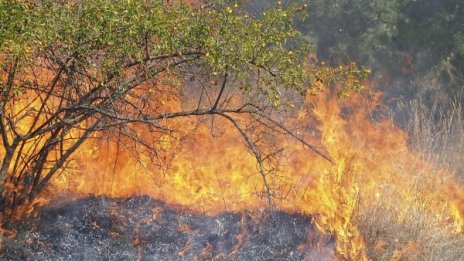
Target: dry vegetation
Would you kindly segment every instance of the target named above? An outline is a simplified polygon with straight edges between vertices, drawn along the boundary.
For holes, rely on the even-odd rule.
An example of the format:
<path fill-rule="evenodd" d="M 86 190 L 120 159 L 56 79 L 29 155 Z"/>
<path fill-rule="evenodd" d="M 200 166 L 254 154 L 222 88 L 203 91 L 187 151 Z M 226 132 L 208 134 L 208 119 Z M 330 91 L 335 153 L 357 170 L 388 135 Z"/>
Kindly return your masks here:
<path fill-rule="evenodd" d="M 362 210 L 357 218 L 357 222 L 365 240 L 369 258 L 376 260 L 462 260 L 464 257 L 464 237 L 450 232 L 451 227 L 443 227 L 443 224 L 438 222 L 433 214 L 427 211 L 426 207 L 422 208 L 411 207 L 405 211 L 393 207 L 395 202 L 392 202 L 385 198 L 385 202 L 380 202 Z"/>
<path fill-rule="evenodd" d="M 437 212 L 430 211 L 430 202 L 418 195 L 427 195 L 424 191 L 431 191 L 437 183 L 441 181 L 442 177 L 432 180 L 422 173 L 418 165 L 418 171 L 410 178 L 417 179 L 418 185 L 413 189 L 417 191 L 417 197 L 404 204 L 404 200 L 395 193 L 396 184 L 385 184 L 386 190 L 378 201 L 369 203 L 359 209 L 356 221 L 365 241 L 369 258 L 376 260 L 464 260 L 464 233 L 453 233 L 453 224 L 437 221 Z M 391 111 L 391 116 L 398 124 L 409 132 L 410 142 L 411 147 L 423 153 L 427 160 L 435 162 L 436 166 L 449 168 L 453 175 L 462 181 L 464 177 L 464 110 L 460 101 L 464 100 L 462 93 L 451 98 L 440 95 L 436 95 L 433 100 L 421 98 L 406 102 L 400 100 Z M 399 209 L 405 206 L 409 209 Z"/>
<path fill-rule="evenodd" d="M 431 105 L 426 101 L 420 98 L 407 102 L 399 102 L 396 115 L 392 113 L 400 123 L 409 133 L 411 146 L 420 151 L 425 152 L 430 159 L 435 161 L 439 164 L 444 164 L 453 169 L 459 177 L 464 179 L 464 110 L 460 101 L 464 100 L 464 94 L 457 97 L 450 98 L 438 97 L 435 98 Z"/>

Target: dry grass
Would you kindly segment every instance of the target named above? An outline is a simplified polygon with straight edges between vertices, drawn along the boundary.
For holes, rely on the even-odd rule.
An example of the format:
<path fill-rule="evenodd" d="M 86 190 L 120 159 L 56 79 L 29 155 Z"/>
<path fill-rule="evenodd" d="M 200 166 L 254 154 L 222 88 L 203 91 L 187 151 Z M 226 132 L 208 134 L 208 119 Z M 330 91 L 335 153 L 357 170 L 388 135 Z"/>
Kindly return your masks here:
<path fill-rule="evenodd" d="M 444 164 L 455 170 L 457 175 L 464 179 L 464 110 L 462 103 L 464 95 L 460 97 L 448 98 L 438 97 L 430 104 L 421 98 L 407 102 L 401 101 L 397 103 L 395 108 L 391 115 L 401 126 L 409 132 L 410 143 L 412 147 L 424 153 L 438 164 Z"/>
<path fill-rule="evenodd" d="M 453 223 L 440 221 L 437 217 L 437 208 L 418 195 L 426 195 L 440 180 L 424 176 L 418 171 L 413 178 L 421 179 L 427 185 L 416 187 L 418 197 L 406 202 L 395 192 L 396 184 L 385 184 L 387 189 L 382 193 L 383 197 L 376 202 L 360 202 L 356 220 L 358 227 L 365 241 L 369 258 L 373 260 L 464 260 L 464 232 L 455 233 Z M 407 102 L 397 102 L 396 107 L 391 111 L 391 116 L 398 124 L 410 133 L 410 146 L 424 153 L 424 157 L 440 166 L 448 167 L 458 179 L 464 180 L 464 109 L 459 101 L 463 101 L 463 95 L 451 98 L 441 96 L 430 102 L 420 98 Z"/>
<path fill-rule="evenodd" d="M 430 213 L 425 208 L 409 207 L 407 210 L 391 208 L 392 202 L 377 202 L 377 204 L 368 207 L 359 212 L 357 219 L 358 226 L 365 240 L 369 258 L 373 260 L 464 260 L 464 237 L 460 234 L 452 233 L 453 226 L 444 226 L 442 222 L 437 221 L 434 214 Z"/>

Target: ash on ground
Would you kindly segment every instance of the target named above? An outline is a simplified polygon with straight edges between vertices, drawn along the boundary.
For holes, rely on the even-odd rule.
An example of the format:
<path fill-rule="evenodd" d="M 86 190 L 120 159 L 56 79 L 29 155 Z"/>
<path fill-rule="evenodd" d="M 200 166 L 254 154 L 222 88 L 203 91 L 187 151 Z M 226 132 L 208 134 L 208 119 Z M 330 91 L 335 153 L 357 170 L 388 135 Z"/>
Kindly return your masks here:
<path fill-rule="evenodd" d="M 332 260 L 335 247 L 334 238 L 321 234 L 312 223 L 311 217 L 275 211 L 272 215 L 254 212 L 240 213 L 223 213 L 213 216 L 191 214 L 181 211 L 148 197 L 135 197 L 124 199 L 110 199 L 103 197 L 91 197 L 64 204 L 45 207 L 39 211 L 39 217 L 14 224 L 17 234 L 14 238 L 4 241 L 2 258 L 6 260 L 322 260 Z"/>

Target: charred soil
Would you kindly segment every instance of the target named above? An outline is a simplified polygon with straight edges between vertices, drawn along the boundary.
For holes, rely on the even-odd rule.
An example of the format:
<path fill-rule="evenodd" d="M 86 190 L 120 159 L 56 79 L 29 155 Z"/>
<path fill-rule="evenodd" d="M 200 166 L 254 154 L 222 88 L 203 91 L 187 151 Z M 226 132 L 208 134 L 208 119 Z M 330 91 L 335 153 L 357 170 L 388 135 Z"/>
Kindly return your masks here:
<path fill-rule="evenodd" d="M 322 258 L 331 259 L 336 246 L 334 239 L 317 231 L 312 222 L 312 217 L 276 211 L 271 215 L 265 212 L 256 212 L 236 213 L 226 212 L 213 216 L 198 214 L 192 214 L 148 197 L 139 196 L 122 199 L 111 199 L 104 197 L 90 197 L 66 203 L 54 203 L 40 209 L 36 217 L 12 224 L 17 233 L 15 237 L 3 243 L 3 259 L 10 260 L 195 260 L 302 260 L 308 258 L 318 259 Z"/>

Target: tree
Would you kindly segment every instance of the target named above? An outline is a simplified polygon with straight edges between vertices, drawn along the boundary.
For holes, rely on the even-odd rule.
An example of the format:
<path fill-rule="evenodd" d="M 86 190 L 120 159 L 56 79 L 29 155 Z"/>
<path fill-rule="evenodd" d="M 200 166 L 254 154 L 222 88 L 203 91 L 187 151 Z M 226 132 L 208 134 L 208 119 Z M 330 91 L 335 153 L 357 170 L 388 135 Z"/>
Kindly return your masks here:
<path fill-rule="evenodd" d="M 0 172 L 1 188 L 0 208 L 3 212 L 28 201 L 40 193 L 54 175 L 65 166 L 66 162 L 86 140 L 98 138 L 107 133 L 130 140 L 142 148 L 138 153 L 144 153 L 154 160 L 164 160 L 159 158 L 161 136 L 176 132 L 168 123 L 174 119 L 184 117 L 220 117 L 232 124 L 244 138 L 245 143 L 255 157 L 266 188 L 266 195 L 272 204 L 272 189 L 267 185 L 265 161 L 269 159 L 254 137 L 250 128 L 241 124 L 240 119 L 248 117 L 256 125 L 276 129 L 299 140 L 330 161 L 329 156 L 325 155 L 299 137 L 273 117 L 273 112 L 294 107 L 285 93 L 305 93 L 312 83 L 339 81 L 356 90 L 361 87 L 355 76 L 365 76 L 366 72 L 353 67 L 336 69 L 317 64 L 309 59 L 312 49 L 292 24 L 297 17 L 304 17 L 302 4 L 277 5 L 257 15 L 241 9 L 238 3 L 221 1 L 192 5 L 177 3 L 169 5 L 157 0 L 142 1 L 110 0 L 55 1 L 49 0 L 24 1 L 20 0 L 0 0 L 0 130 L 2 147 Z M 186 78 L 194 82 L 195 101 L 191 101 L 192 106 L 173 111 L 160 97 L 177 97 L 183 93 Z M 140 127 L 151 134 L 150 140 L 139 135 Z M 231 102 L 232 96 L 239 97 L 238 101 Z"/>
<path fill-rule="evenodd" d="M 462 1 L 452 0 L 394 0 L 390 1 L 376 0 L 372 1 L 360 0 L 338 0 L 330 1 L 316 0 L 311 2 L 311 7 L 308 12 L 310 18 L 301 25 L 303 32 L 316 43 L 319 56 L 336 64 L 353 60 L 380 72 L 384 78 L 398 81 L 398 84 L 388 83 L 380 87 L 387 91 L 400 93 L 407 97 L 416 97 L 427 95 L 431 99 L 437 96 L 437 89 L 441 89 L 441 95 L 452 99 L 463 100 L 464 66 L 463 62 L 464 52 L 463 6 Z M 435 82 L 436 88 L 430 88 L 431 78 Z"/>

